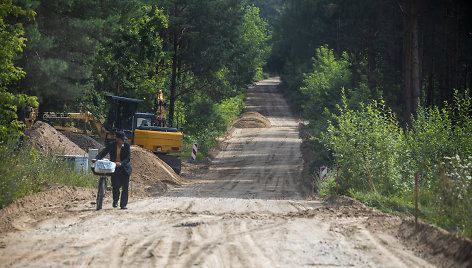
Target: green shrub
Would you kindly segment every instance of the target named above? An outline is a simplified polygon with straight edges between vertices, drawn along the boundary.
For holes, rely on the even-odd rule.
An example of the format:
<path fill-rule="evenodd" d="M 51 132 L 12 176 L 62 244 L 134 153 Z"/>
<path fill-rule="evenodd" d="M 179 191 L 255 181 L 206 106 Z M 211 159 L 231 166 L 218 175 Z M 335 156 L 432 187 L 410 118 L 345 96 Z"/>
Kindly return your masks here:
<path fill-rule="evenodd" d="M 306 99 L 302 107 L 305 115 L 313 121 L 320 119 L 325 111 L 334 112 L 337 102 L 339 104 L 341 89 L 350 85 L 351 72 L 349 68 L 350 64 L 346 52 L 340 58 L 336 58 L 333 51 L 326 46 L 316 49 L 316 54 L 313 59 L 312 72 L 304 74 L 303 86 L 300 89 Z"/>
<path fill-rule="evenodd" d="M 16 142 L 11 141 L 0 149 L 0 177 L 0 207 L 1 209 L 17 199 L 30 194 L 41 191 L 46 183 L 57 183 L 70 186 L 93 187 L 97 186 L 95 176 L 91 173 L 79 173 L 72 169 L 64 159 L 59 157 L 48 157 L 43 155 L 38 152 L 30 145 L 25 145 L 19 148 Z"/>
<path fill-rule="evenodd" d="M 417 112 L 417 118 L 412 120 L 411 127 L 406 132 L 406 140 L 410 149 L 410 160 L 413 168 L 422 178 L 421 183 L 426 187 L 437 187 L 438 171 L 438 164 L 442 161 L 444 156 L 454 155 L 453 123 L 449 113 L 445 108 L 441 110 L 436 107 L 429 109 L 420 107 Z"/>
<path fill-rule="evenodd" d="M 350 110 L 347 106 L 347 99 L 343 96 L 344 103 L 340 110 L 340 115 L 334 117 L 334 122 L 330 122 L 327 130 L 322 139 L 327 149 L 331 151 L 341 171 L 338 182 L 341 193 L 346 194 L 348 190 L 380 192 L 382 194 L 390 194 L 405 189 L 408 185 L 403 176 L 405 164 L 405 154 L 408 154 L 407 147 L 404 141 L 403 131 L 399 126 L 393 113 L 385 107 L 384 103 L 375 101 L 358 111 Z"/>
<path fill-rule="evenodd" d="M 447 216 L 448 220 L 443 223 L 440 222 L 444 220 L 439 217 L 438 223 L 447 227 L 455 229 L 455 231 L 463 233 L 468 236 L 472 236 L 472 155 L 462 160 L 459 155 L 452 157 L 445 157 L 445 162 L 441 165 L 440 186 L 440 192 L 435 195 L 440 197 L 438 199 L 441 201 L 436 204 L 442 215 Z"/>
<path fill-rule="evenodd" d="M 9 139 L 13 139 L 18 140 L 23 134 L 21 129 L 25 127 L 24 122 L 18 120 L 18 111 L 27 108 L 27 106 L 34 107 L 38 106 L 37 98 L 35 97 L 28 96 L 24 94 L 14 94 L 7 92 L 0 88 L 0 147 L 4 145 Z"/>
<path fill-rule="evenodd" d="M 318 196 L 321 197 L 326 197 L 332 195 L 338 194 L 337 191 L 336 179 L 334 175 L 333 177 L 332 174 L 328 174 L 326 178 L 322 180 L 318 180 L 317 183 Z"/>
<path fill-rule="evenodd" d="M 225 99 L 219 103 L 215 103 L 211 100 L 206 98 L 196 99 L 194 104 L 191 109 L 188 110 L 186 116 L 186 128 L 184 138 L 183 156 L 190 156 L 191 150 L 192 152 L 193 143 L 198 143 L 198 152 L 197 157 L 201 154 L 203 158 L 217 143 L 217 138 L 223 135 L 229 126 L 231 121 L 235 119 L 244 109 L 244 95 L 241 94 L 232 98 Z M 207 113 L 206 117 L 200 116 Z"/>
<path fill-rule="evenodd" d="M 334 157 L 335 163 L 341 170 L 340 175 L 320 183 L 320 195 L 336 192 L 352 196 L 366 204 L 388 212 L 413 213 L 414 191 L 414 172 L 419 173 L 419 216 L 426 221 L 471 238 L 472 236 L 472 120 L 470 116 L 472 104 L 468 91 L 462 95 L 456 92 L 454 103 L 443 108 L 419 108 L 416 117 L 411 119 L 411 125 L 404 133 L 392 112 L 384 106 L 383 102 L 374 101 L 359 110 L 348 109 L 347 99 L 343 96 L 343 105 L 323 135 L 321 140 Z"/>

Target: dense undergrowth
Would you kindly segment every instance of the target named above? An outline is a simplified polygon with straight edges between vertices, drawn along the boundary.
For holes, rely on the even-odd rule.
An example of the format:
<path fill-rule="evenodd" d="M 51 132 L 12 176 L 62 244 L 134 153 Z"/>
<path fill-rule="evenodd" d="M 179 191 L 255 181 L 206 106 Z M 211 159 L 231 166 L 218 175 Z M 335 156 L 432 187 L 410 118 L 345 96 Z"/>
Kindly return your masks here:
<path fill-rule="evenodd" d="M 219 103 L 212 103 L 208 100 L 203 100 L 189 109 L 187 118 L 193 118 L 191 119 L 187 119 L 186 126 L 187 126 L 184 135 L 184 146 L 182 155 L 189 158 L 192 150 L 193 144 L 197 142 L 198 146 L 197 160 L 204 159 L 209 151 L 217 144 L 217 138 L 223 136 L 230 125 L 230 122 L 236 118 L 244 109 L 245 94 L 241 94 L 231 98 L 226 99 Z M 204 109 L 207 116 L 203 117 L 199 116 L 203 111 L 200 109 Z"/>
<path fill-rule="evenodd" d="M 454 103 L 443 108 L 419 108 L 416 118 L 411 118 L 411 124 L 404 130 L 399 124 L 393 113 L 380 102 L 374 101 L 360 109 L 354 110 L 347 108 L 346 99 L 320 140 L 333 155 L 333 166 L 339 167 L 339 172 L 331 172 L 325 180 L 320 181 L 319 187 L 321 196 L 329 194 L 345 194 L 384 211 L 414 214 L 414 173 L 419 174 L 419 216 L 426 221 L 470 238 L 472 233 L 472 119 L 469 115 L 472 110 L 472 100 L 468 91 L 463 94 L 456 93 Z"/>
<path fill-rule="evenodd" d="M 30 145 L 25 145 L 18 147 L 16 142 L 10 142 L 5 145 L 0 147 L 0 208 L 3 208 L 17 199 L 30 194 L 41 191 L 45 188 L 48 183 L 56 183 L 69 186 L 96 187 L 96 177 L 90 172 L 84 173 L 80 173 L 73 169 L 67 161 L 60 157 L 54 157 L 42 155 Z"/>
<path fill-rule="evenodd" d="M 410 119 L 397 117 L 395 112 L 401 109 L 384 100 L 382 96 L 384 81 L 373 83 L 365 59 L 352 54 L 344 53 L 337 55 L 328 46 L 322 46 L 315 50 L 311 72 L 303 73 L 303 78 L 282 76 L 283 88 L 289 97 L 298 91 L 298 97 L 292 99 L 300 108 L 306 118 L 310 120 L 309 127 L 312 138 L 304 143 L 315 155 L 315 160 L 310 165 L 312 173 L 316 174 L 319 167 L 326 165 L 330 171 L 325 179 L 319 181 L 317 186 L 320 197 L 332 194 L 341 194 L 353 197 L 368 205 L 387 212 L 414 215 L 414 174 L 417 173 L 419 178 L 419 216 L 426 221 L 472 239 L 472 100 L 470 91 L 456 91 L 451 101 L 438 107 L 420 107 Z"/>

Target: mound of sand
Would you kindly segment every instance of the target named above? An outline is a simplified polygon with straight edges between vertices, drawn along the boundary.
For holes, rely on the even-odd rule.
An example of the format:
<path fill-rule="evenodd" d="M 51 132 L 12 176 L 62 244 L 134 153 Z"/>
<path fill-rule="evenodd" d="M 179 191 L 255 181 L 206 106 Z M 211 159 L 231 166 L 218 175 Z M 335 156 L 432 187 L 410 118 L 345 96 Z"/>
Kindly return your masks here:
<path fill-rule="evenodd" d="M 271 126 L 271 124 L 269 120 L 258 112 L 246 112 L 241 115 L 235 119 L 232 123 L 233 127 L 238 128 L 267 128 Z"/>
<path fill-rule="evenodd" d="M 60 132 L 81 148 L 87 152 L 89 148 L 90 149 L 98 149 L 100 152 L 104 147 L 101 143 L 90 137 L 85 134 L 69 132 L 67 131 L 63 131 L 65 132 Z"/>
<path fill-rule="evenodd" d="M 137 183 L 148 186 L 153 186 L 161 182 L 174 185 L 181 185 L 185 183 L 183 179 L 173 171 L 174 170 L 150 151 L 142 148 L 138 146 L 131 146 L 131 159 L 132 173 L 130 179 L 133 183 Z"/>
<path fill-rule="evenodd" d="M 5 208 L 0 210 L 0 234 L 9 231 L 16 229 L 20 230 L 24 228 L 29 228 L 30 225 L 34 225 L 38 222 L 47 218 L 57 213 L 63 212 L 65 210 L 79 206 L 84 203 L 89 204 L 89 201 L 95 200 L 97 190 L 94 188 L 86 188 L 71 186 L 65 186 L 57 184 L 51 184 L 44 187 L 47 187 L 45 191 L 26 196 L 17 200 Z"/>
<path fill-rule="evenodd" d="M 421 249 L 420 253 L 426 255 L 426 259 L 440 267 L 472 267 L 472 240 L 465 238 L 456 236 L 456 235 L 438 227 L 425 223 L 419 219 L 417 227 L 413 217 L 409 218 L 404 218 L 398 229 L 398 236 L 403 238 L 408 244 L 410 246 L 416 249 Z"/>
<path fill-rule="evenodd" d="M 50 155 L 56 154 L 69 155 L 86 155 L 85 151 L 78 146 L 61 133 L 56 130 L 55 128 L 44 122 L 37 121 L 33 126 L 25 130 L 25 142 L 30 143 L 39 151 L 45 154 Z"/>

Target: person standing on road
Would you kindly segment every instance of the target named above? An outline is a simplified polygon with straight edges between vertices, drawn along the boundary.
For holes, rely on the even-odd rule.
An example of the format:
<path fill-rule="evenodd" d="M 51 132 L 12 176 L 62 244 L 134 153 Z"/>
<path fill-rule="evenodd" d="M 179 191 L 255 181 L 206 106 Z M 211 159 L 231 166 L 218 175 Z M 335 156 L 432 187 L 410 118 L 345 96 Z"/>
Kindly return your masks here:
<path fill-rule="evenodd" d="M 116 140 L 107 144 L 105 148 L 99 153 L 97 155 L 95 159 L 92 159 L 92 162 L 101 159 L 108 154 L 110 154 L 110 161 L 115 162 L 116 166 L 115 172 L 111 175 L 111 179 L 113 191 L 113 207 L 118 207 L 118 202 L 120 199 L 120 209 L 127 209 L 128 198 L 129 180 L 132 169 L 130 163 L 130 144 L 124 141 L 128 139 L 123 131 L 119 131 L 115 133 Z M 120 187 L 122 188 L 121 195 L 121 200 L 120 197 Z"/>

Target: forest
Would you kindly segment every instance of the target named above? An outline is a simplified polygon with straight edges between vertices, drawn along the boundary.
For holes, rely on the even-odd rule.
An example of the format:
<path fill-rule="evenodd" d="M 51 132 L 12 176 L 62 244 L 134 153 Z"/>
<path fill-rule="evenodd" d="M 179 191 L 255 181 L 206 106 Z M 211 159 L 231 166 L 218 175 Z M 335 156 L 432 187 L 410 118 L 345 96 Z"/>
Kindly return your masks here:
<path fill-rule="evenodd" d="M 281 1 L 277 7 L 280 15 L 273 22 L 272 51 L 268 59 L 267 69 L 280 75 L 283 81 L 282 89 L 309 124 L 311 139 L 304 142 L 315 155 L 311 170 L 316 174 L 321 166 L 326 165 L 331 171 L 326 178 L 317 182 L 320 196 L 332 194 L 345 194 L 356 198 L 369 205 L 386 211 L 413 214 L 415 173 L 419 179 L 419 214 L 425 220 L 459 234 L 472 237 L 472 96 L 470 90 L 472 74 L 472 5 L 470 1 L 404 1 L 382 0 L 347 1 L 339 0 L 295 1 Z"/>
<path fill-rule="evenodd" d="M 48 1 L 5 0 L 0 7 L 0 100 L 0 142 L 5 145 L 9 139 L 21 136 L 22 123 L 16 119 L 16 112 L 25 107 L 39 105 L 39 111 L 76 111 L 82 107 L 98 115 L 104 115 L 104 95 L 110 94 L 145 99 L 142 110 L 151 109 L 153 97 L 162 89 L 169 103 L 169 124 L 179 120 L 185 129 L 186 144 L 198 139 L 205 153 L 225 131 L 230 121 L 244 109 L 245 92 L 247 85 L 270 75 L 279 75 L 282 80 L 281 89 L 301 116 L 307 120 L 311 138 L 303 142 L 315 156 L 310 170 L 315 174 L 320 166 L 327 165 L 331 171 L 326 179 L 317 181 L 319 195 L 340 194 L 352 196 L 371 206 L 398 213 L 413 213 L 414 173 L 419 175 L 420 197 L 420 216 L 429 222 L 466 236 L 472 237 L 472 102 L 470 88 L 472 80 L 472 2 L 463 0 L 438 1 L 408 0 L 249 0 L 245 1 L 229 0 L 133 0 L 99 1 L 70 0 Z"/>
<path fill-rule="evenodd" d="M 185 128 L 188 138 L 202 139 L 203 150 L 210 148 L 215 137 L 225 130 L 229 121 L 242 110 L 245 86 L 262 77 L 262 68 L 270 49 L 267 22 L 260 18 L 258 9 L 248 3 L 234 0 L 216 1 L 144 1 L 140 0 L 106 1 L 68 1 L 7 1 L 2 4 L 2 76 L 2 94 L 11 93 L 4 98 L 23 98 L 23 105 L 28 99 L 24 96 L 34 96 L 39 104 L 39 112 L 50 111 L 76 112 L 83 108 L 97 115 L 104 115 L 104 95 L 109 94 L 146 100 L 140 109 L 149 113 L 159 90 L 163 90 L 168 104 L 168 124 L 179 121 Z M 15 131 L 16 125 L 12 125 L 10 130 L 2 131 L 2 138 Z"/>

